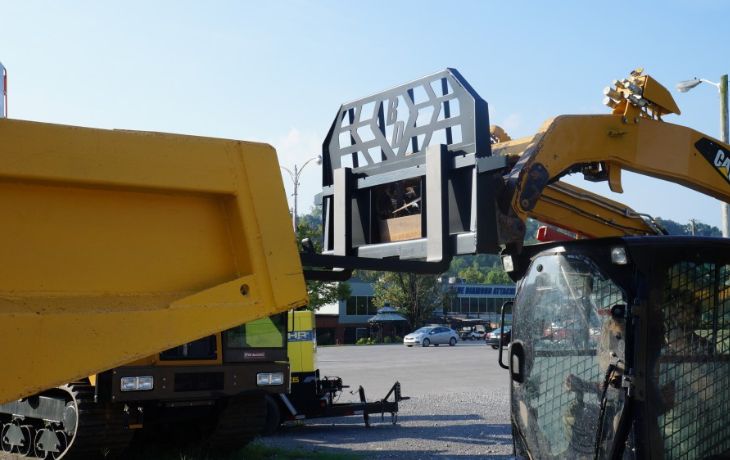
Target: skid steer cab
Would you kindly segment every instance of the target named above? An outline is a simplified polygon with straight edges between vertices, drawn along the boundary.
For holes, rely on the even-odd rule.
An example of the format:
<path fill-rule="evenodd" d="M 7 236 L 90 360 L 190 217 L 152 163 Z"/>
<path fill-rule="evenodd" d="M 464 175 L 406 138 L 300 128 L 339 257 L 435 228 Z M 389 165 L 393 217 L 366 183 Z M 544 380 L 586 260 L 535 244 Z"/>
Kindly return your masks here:
<path fill-rule="evenodd" d="M 533 247 L 507 261 L 513 277 L 520 280 L 513 308 L 513 326 L 507 361 L 511 383 L 512 426 L 517 454 L 525 457 L 547 459 L 578 458 L 727 458 L 730 453 L 730 411 L 726 410 L 730 395 L 730 243 L 724 239 L 668 237 L 640 237 L 564 242 Z"/>

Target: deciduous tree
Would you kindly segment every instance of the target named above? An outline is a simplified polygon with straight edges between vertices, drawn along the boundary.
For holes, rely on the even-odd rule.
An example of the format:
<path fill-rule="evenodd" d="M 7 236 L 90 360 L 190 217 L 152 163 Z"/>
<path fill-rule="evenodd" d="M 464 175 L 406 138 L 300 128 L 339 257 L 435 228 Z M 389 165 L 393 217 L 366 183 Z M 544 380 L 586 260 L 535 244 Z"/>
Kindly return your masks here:
<path fill-rule="evenodd" d="M 343 300 L 350 296 L 350 288 L 348 283 L 312 281 L 306 282 L 308 296 L 309 300 L 307 308 L 311 310 L 316 310 L 321 306 Z M 311 241 L 316 252 L 321 252 L 322 246 L 321 215 L 318 207 L 313 207 L 312 212 L 299 217 L 297 232 L 297 242 L 300 252 L 302 249 L 302 240 L 306 238 Z"/>
<path fill-rule="evenodd" d="M 432 317 L 434 312 L 441 312 L 449 299 L 449 293 L 443 290 L 438 276 L 432 275 L 419 275 L 411 273 L 398 273 L 391 272 L 381 274 L 374 286 L 374 303 L 378 306 L 391 305 L 407 318 L 412 328 L 420 327 L 428 319 Z"/>

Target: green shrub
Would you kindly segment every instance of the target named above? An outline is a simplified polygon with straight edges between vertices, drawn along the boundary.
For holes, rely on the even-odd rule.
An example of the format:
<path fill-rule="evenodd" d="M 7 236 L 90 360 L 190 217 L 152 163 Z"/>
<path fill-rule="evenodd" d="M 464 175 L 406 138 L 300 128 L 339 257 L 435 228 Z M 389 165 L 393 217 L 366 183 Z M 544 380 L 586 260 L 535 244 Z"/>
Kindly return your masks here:
<path fill-rule="evenodd" d="M 368 344 L 368 339 L 364 337 L 362 337 L 356 341 L 356 345 L 364 345 Z"/>
<path fill-rule="evenodd" d="M 403 338 L 399 336 L 396 335 L 393 340 L 394 340 L 394 343 L 398 343 L 403 342 Z"/>
<path fill-rule="evenodd" d="M 389 344 L 393 342 L 393 340 L 390 336 L 386 336 L 383 341 L 383 343 L 388 344 Z"/>

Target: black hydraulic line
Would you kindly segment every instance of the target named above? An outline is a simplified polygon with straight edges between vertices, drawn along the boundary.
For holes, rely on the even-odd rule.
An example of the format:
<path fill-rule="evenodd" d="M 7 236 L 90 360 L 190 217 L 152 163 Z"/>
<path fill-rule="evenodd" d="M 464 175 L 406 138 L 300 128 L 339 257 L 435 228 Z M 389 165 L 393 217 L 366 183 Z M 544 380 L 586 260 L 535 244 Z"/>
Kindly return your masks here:
<path fill-rule="evenodd" d="M 617 364 L 610 364 L 607 369 L 605 374 L 600 402 L 600 409 L 598 423 L 596 431 L 594 450 L 594 459 L 598 460 L 599 458 L 601 440 L 602 440 L 604 422 L 607 403 L 607 397 L 606 395 L 611 378 L 617 368 Z"/>

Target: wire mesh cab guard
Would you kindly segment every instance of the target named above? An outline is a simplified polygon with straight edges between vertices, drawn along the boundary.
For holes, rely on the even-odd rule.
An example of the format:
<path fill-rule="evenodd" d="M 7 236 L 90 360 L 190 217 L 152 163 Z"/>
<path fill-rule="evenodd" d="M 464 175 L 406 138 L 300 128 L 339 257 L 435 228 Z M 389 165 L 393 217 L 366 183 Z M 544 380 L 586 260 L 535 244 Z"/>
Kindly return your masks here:
<path fill-rule="evenodd" d="M 323 236 L 323 254 L 302 253 L 302 262 L 305 267 L 320 267 L 328 270 L 304 270 L 307 279 L 345 279 L 353 268 L 361 269 L 437 273 L 445 271 L 454 255 L 498 251 L 497 212 L 496 197 L 506 159 L 491 154 L 487 103 L 479 96 L 457 70 L 449 69 L 341 106 L 323 144 L 323 190 L 322 194 Z"/>

